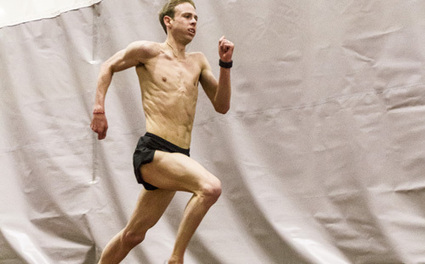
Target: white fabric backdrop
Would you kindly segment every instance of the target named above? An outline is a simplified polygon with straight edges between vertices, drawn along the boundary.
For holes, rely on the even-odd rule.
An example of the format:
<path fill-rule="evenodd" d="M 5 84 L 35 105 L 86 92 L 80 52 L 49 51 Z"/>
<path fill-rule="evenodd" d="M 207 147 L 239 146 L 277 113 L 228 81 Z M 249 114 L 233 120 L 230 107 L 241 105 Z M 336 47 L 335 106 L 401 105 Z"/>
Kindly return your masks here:
<path fill-rule="evenodd" d="M 71 10 L 89 6 L 99 2 L 102 0 L 64 0 L 60 1 L 56 0 L 0 0 L 0 27 L 6 26 L 10 26 L 34 20 L 46 18 L 54 17 L 58 15 L 63 12 Z"/>
<path fill-rule="evenodd" d="M 425 1 L 405 0 L 271 0 L 267 1 L 235 0 L 197 1 L 198 35 L 187 50 L 204 52 L 218 74 L 217 41 L 224 33 L 236 46 L 232 73 L 233 89 L 232 110 L 225 116 L 215 114 L 204 94 L 200 93 L 191 155 L 223 181 L 223 196 L 211 210 L 198 230 L 187 253 L 187 263 L 260 264 L 425 263 L 425 81 Z M 136 76 L 133 69 L 117 74 L 108 93 L 106 109 L 110 127 L 107 139 L 99 143 L 89 127 L 99 64 L 132 41 L 141 39 L 163 41 L 165 37 L 156 15 L 164 1 L 132 0 L 106 0 L 96 5 L 65 13 L 59 16 L 0 29 L 0 198 L 0 264 L 94 263 L 108 240 L 125 225 L 141 189 L 133 176 L 131 156 L 138 137 L 144 133 L 144 122 Z M 162 263 L 171 251 L 178 223 L 189 195 L 182 193 L 177 195 L 162 219 L 148 234 L 145 242 L 131 253 L 123 263 Z"/>

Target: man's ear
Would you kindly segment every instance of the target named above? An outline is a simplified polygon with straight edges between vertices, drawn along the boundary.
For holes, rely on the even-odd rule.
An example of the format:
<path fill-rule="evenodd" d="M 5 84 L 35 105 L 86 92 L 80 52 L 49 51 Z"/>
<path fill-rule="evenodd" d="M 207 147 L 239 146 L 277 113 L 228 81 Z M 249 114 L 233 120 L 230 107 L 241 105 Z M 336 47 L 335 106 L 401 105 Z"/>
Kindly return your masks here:
<path fill-rule="evenodd" d="M 164 16 L 164 22 L 167 27 L 171 26 L 172 24 L 173 19 L 169 16 Z"/>

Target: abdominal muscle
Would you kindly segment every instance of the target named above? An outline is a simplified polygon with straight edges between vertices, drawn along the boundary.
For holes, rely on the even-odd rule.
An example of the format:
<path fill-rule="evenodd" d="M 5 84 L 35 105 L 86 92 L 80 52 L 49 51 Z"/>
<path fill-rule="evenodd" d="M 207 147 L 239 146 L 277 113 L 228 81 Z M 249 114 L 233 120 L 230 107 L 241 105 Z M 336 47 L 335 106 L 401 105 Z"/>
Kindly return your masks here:
<path fill-rule="evenodd" d="M 196 104 L 193 107 L 189 104 L 185 106 L 183 102 L 178 102 L 179 97 L 173 98 L 162 98 L 160 97 L 148 99 L 146 95 L 143 99 L 143 104 L 146 120 L 146 130 L 149 132 L 161 137 L 166 140 L 182 148 L 186 149 L 190 148 L 191 136 L 192 129 Z"/>
<path fill-rule="evenodd" d="M 189 69 L 185 69 L 183 64 L 176 62 L 171 63 L 169 58 L 161 63 L 163 66 L 159 72 L 155 66 L 161 58 L 161 54 L 158 59 L 145 65 L 136 68 L 139 78 L 142 95 L 142 102 L 146 120 L 146 130 L 182 148 L 186 149 L 190 148 L 191 137 L 198 93 L 197 83 L 199 74 L 194 75 L 193 68 Z M 151 67 L 156 70 L 151 71 Z"/>

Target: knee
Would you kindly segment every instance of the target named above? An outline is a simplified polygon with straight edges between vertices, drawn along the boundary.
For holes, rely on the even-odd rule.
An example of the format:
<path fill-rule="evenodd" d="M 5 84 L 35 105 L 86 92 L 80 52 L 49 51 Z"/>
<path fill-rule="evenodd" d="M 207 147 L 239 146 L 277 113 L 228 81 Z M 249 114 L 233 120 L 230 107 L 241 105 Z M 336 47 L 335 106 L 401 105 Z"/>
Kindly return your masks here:
<path fill-rule="evenodd" d="M 215 203 L 218 199 L 220 196 L 222 192 L 221 181 L 216 178 L 214 178 L 214 179 L 204 184 L 202 188 L 201 194 L 205 201 L 207 203 L 211 205 Z"/>
<path fill-rule="evenodd" d="M 136 232 L 128 230 L 124 230 L 122 233 L 121 238 L 122 245 L 131 249 L 138 245 L 139 244 L 144 240 L 146 231 L 142 233 L 140 232 Z"/>

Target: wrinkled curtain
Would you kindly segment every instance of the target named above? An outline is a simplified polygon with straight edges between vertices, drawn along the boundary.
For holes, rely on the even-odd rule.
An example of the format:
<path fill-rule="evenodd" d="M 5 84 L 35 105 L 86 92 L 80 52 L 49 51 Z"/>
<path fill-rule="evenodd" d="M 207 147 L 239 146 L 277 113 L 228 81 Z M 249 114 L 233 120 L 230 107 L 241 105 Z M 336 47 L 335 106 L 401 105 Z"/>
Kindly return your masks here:
<path fill-rule="evenodd" d="M 223 194 L 207 215 L 193 238 L 186 255 L 186 263 L 226 264 L 371 263 L 425 263 L 425 19 L 425 2 L 416 0 L 286 0 L 280 1 L 217 0 L 196 2 L 199 19 L 197 36 L 186 50 L 205 52 L 217 77 L 219 73 L 217 43 L 222 34 L 235 43 L 234 66 L 232 70 L 232 108 L 226 116 L 217 114 L 200 88 L 190 156 L 220 178 L 223 185 Z M 165 36 L 156 16 L 164 1 L 132 0 L 106 0 L 99 3 L 39 20 L 2 27 L 0 33 L 0 264 L 95 263 L 105 245 L 127 222 L 142 188 L 136 181 L 132 171 L 132 154 L 138 138 L 146 132 L 137 78 L 133 69 L 116 74 L 107 95 L 106 110 L 110 128 L 106 139 L 99 142 L 89 128 L 98 72 L 102 62 L 134 40 L 165 41 Z M 157 226 L 149 231 L 145 241 L 131 252 L 123 263 L 163 263 L 171 252 L 177 228 L 190 194 L 178 193 Z"/>
<path fill-rule="evenodd" d="M 68 0 L 64 1 L 50 0 L 0 0 L 0 27 L 17 25 L 18 24 L 41 19 L 54 17 L 64 12 L 75 9 L 86 7 L 100 2 L 102 0 Z"/>

